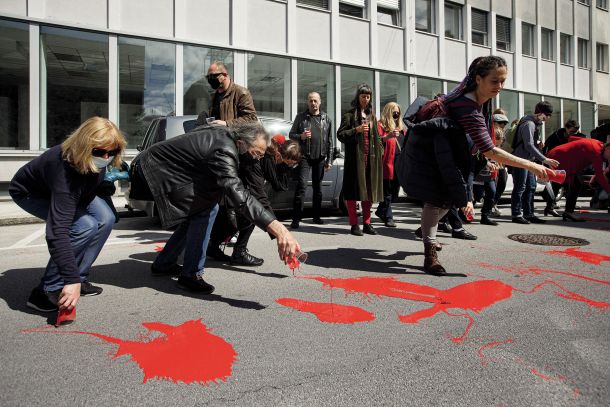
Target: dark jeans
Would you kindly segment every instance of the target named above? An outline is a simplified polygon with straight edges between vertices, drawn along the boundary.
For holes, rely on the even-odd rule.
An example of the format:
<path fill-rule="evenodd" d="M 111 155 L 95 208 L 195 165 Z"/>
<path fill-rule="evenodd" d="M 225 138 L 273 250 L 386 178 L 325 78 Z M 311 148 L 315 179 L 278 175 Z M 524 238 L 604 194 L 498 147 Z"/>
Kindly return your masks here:
<path fill-rule="evenodd" d="M 450 209 L 439 221 L 439 223 L 449 222 L 451 228 L 455 230 L 459 230 L 463 228 L 463 224 L 458 212 L 458 209 L 454 206 L 450 208 Z"/>
<path fill-rule="evenodd" d="M 233 253 L 237 253 L 245 251 L 247 247 L 250 238 L 255 228 L 255 224 L 245 219 L 238 218 L 238 222 L 239 220 L 240 226 L 239 233 L 233 249 Z M 242 222 L 244 225 L 242 228 Z"/>
<path fill-rule="evenodd" d="M 555 182 L 549 182 L 545 187 L 544 191 L 542 192 L 542 196 L 546 203 L 548 209 L 552 209 L 556 202 L 556 198 L 563 184 L 553 183 Z M 550 191 L 549 188 L 549 183 L 550 185 Z"/>
<path fill-rule="evenodd" d="M 581 174 L 578 174 L 573 177 L 572 183 L 564 185 L 568 187 L 567 188 L 566 201 L 565 212 L 569 213 L 573 213 L 575 209 L 578 197 L 580 193 L 583 183 Z"/>
<path fill-rule="evenodd" d="M 511 196 L 511 214 L 513 218 L 521 216 L 529 217 L 534 215 L 534 207 L 533 203 L 535 190 L 536 186 L 536 182 L 534 174 L 525 169 L 514 167 L 512 168 L 513 184 L 513 190 Z"/>
<path fill-rule="evenodd" d="M 493 207 L 495 201 L 496 189 L 496 184 L 494 180 L 486 181 L 481 185 L 475 185 L 476 189 L 473 186 L 474 198 L 477 202 L 483 197 L 483 205 L 481 213 L 485 215 L 489 215 Z"/>
<path fill-rule="evenodd" d="M 494 204 L 497 204 L 505 190 L 507 181 L 508 175 L 506 168 L 500 168 L 498 171 L 498 177 L 496 181 L 496 191 L 494 199 Z"/>
<path fill-rule="evenodd" d="M 316 159 L 302 159 L 299 166 L 299 171 L 293 205 L 294 212 L 293 217 L 293 221 L 300 221 L 302 218 L 303 204 L 303 198 L 304 198 L 310 171 L 311 173 L 313 192 L 313 218 L 319 218 L 321 210 L 322 198 L 321 184 L 325 173 L 324 167 L 325 163 L 325 157 L 321 157 Z"/>
<path fill-rule="evenodd" d="M 397 184 L 396 179 L 392 180 L 387 179 L 383 179 L 383 191 L 384 201 L 379 203 L 377 210 L 376 210 L 382 218 L 388 219 L 393 219 L 392 207 L 391 206 L 393 197 L 397 195 Z"/>

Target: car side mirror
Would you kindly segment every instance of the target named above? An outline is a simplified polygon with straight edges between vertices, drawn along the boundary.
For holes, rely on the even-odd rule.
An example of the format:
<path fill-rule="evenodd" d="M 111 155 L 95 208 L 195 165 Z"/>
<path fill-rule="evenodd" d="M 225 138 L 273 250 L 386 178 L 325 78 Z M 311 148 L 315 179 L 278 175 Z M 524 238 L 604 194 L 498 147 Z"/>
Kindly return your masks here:
<path fill-rule="evenodd" d="M 334 147 L 333 152 L 333 160 L 337 159 L 338 158 L 344 158 L 344 156 L 342 153 L 340 148 L 338 147 Z"/>

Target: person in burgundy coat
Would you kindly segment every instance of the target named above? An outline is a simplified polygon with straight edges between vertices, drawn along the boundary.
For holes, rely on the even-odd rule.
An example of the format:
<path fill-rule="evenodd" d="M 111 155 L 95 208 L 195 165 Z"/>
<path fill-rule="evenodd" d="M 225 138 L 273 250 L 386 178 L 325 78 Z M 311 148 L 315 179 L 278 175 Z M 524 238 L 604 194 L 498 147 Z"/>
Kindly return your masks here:
<path fill-rule="evenodd" d="M 604 173 L 603 164 L 604 161 L 610 161 L 610 143 L 605 144 L 595 139 L 570 137 L 570 142 L 556 147 L 547 154 L 547 157 L 559 161 L 560 165 L 557 169 L 565 170 L 567 176 L 564 184 L 568 189 L 565 211 L 563 215 L 563 220 L 580 221 L 584 220 L 576 218 L 572 215 L 574 211 L 579 193 L 582 186 L 582 171 L 591 165 L 595 172 L 595 181 L 601 186 L 610 194 L 610 185 Z"/>

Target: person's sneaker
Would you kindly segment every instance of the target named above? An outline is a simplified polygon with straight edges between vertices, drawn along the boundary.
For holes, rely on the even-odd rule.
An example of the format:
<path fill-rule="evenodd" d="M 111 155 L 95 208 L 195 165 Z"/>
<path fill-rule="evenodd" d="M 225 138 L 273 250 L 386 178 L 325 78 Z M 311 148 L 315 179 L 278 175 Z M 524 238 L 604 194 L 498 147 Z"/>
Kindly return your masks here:
<path fill-rule="evenodd" d="M 264 262 L 264 260 L 256 257 L 249 254 L 247 249 L 238 251 L 234 251 L 230 259 L 231 264 L 235 265 L 252 266 L 261 266 Z"/>
<path fill-rule="evenodd" d="M 80 294 L 81 297 L 90 296 L 100 295 L 103 291 L 103 287 L 96 286 L 87 281 L 81 283 L 81 287 Z"/>
<path fill-rule="evenodd" d="M 363 236 L 362 230 L 360 229 L 359 225 L 352 225 L 351 228 L 350 232 L 352 235 L 359 236 Z"/>
<path fill-rule="evenodd" d="M 58 290 L 53 292 L 45 293 L 43 289 L 39 287 L 35 287 L 32 291 L 30 295 L 26 304 L 28 307 L 41 312 L 53 312 L 58 310 L 57 301 L 60 290 Z"/>
<path fill-rule="evenodd" d="M 392 218 L 386 220 L 385 225 L 387 227 L 395 228 L 396 226 L 396 225 Z"/>
<path fill-rule="evenodd" d="M 452 232 L 452 237 L 455 238 L 466 240 L 477 240 L 477 236 L 474 235 L 463 229 L 456 231 L 455 228 Z"/>
<path fill-rule="evenodd" d="M 298 229 L 300 225 L 300 222 L 296 220 L 293 220 L 290 226 L 291 229 Z"/>
<path fill-rule="evenodd" d="M 502 215 L 502 211 L 496 206 L 498 205 L 493 205 L 491 212 L 491 215 L 497 217 Z"/>
<path fill-rule="evenodd" d="M 189 291 L 204 294 L 212 294 L 215 288 L 210 284 L 206 283 L 203 279 L 200 279 L 195 276 L 179 276 L 177 283 L 179 287 Z"/>
<path fill-rule="evenodd" d="M 222 262 L 226 262 L 230 261 L 231 257 L 230 256 L 225 254 L 218 246 L 214 246 L 212 247 L 208 247 L 206 252 L 206 256 L 218 261 Z"/>
<path fill-rule="evenodd" d="M 377 235 L 377 233 L 371 224 L 363 224 L 363 230 L 362 228 L 363 233 L 365 233 L 371 235 Z"/>
<path fill-rule="evenodd" d="M 321 225 L 325 224 L 324 220 L 323 220 L 320 218 L 313 218 L 313 223 L 316 224 Z"/>
<path fill-rule="evenodd" d="M 513 223 L 524 224 L 530 224 L 530 222 L 528 220 L 521 216 L 517 216 L 519 217 L 513 217 L 512 220 Z"/>
<path fill-rule="evenodd" d="M 546 220 L 541 219 L 535 216 L 530 216 L 525 218 L 529 223 L 536 224 L 545 224 L 546 222 Z"/>
<path fill-rule="evenodd" d="M 180 265 L 176 264 L 174 264 L 167 268 L 161 268 L 157 267 L 154 263 L 151 266 L 151 272 L 153 276 L 177 276 L 181 274 L 182 274 L 182 269 L 184 268 Z"/>

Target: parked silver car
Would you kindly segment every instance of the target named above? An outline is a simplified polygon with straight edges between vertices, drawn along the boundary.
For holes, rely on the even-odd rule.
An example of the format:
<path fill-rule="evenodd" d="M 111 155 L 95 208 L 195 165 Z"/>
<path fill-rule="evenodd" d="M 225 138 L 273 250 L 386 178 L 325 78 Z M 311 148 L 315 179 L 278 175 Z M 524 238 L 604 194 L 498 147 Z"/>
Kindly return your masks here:
<path fill-rule="evenodd" d="M 191 115 L 187 116 L 170 116 L 153 119 L 146 132 L 142 144 L 137 147 L 140 152 L 145 150 L 154 144 L 187 133 L 195 128 L 197 116 Z M 335 160 L 332 168 L 325 173 L 322 185 L 322 192 L 323 196 L 322 207 L 327 208 L 339 209 L 345 212 L 345 206 L 341 195 L 343 176 L 343 158 L 340 154 L 338 149 L 335 149 Z M 144 199 L 140 198 L 145 194 L 139 192 L 148 190 L 147 185 L 139 185 L 144 181 L 134 176 L 125 195 L 129 209 L 135 209 L 144 211 L 150 216 L 155 216 L 155 202 L 149 197 Z M 292 176 L 288 190 L 278 192 L 269 187 L 268 194 L 274 210 L 292 210 L 294 194 L 296 186 L 296 177 Z M 260 121 L 268 132 L 273 136 L 281 134 L 287 138 L 293 122 L 271 117 L 258 117 Z M 312 206 L 312 187 L 307 188 L 304 204 L 306 208 Z M 138 156 L 131 161 L 131 169 L 137 164 Z M 307 185 L 311 186 L 311 179 Z"/>

